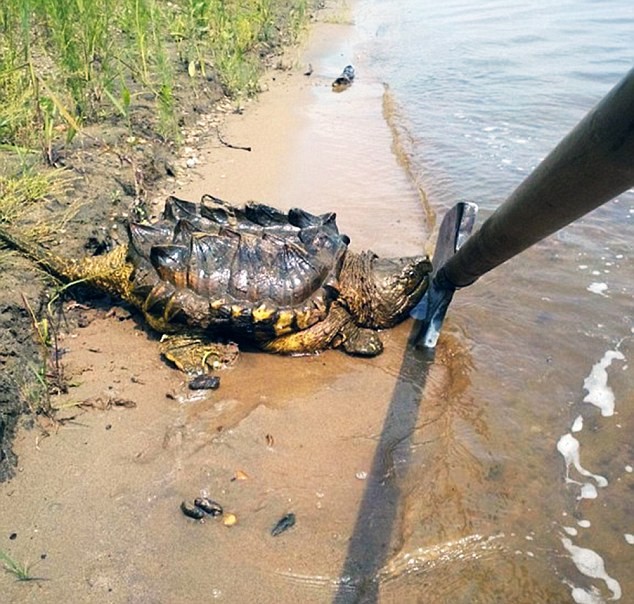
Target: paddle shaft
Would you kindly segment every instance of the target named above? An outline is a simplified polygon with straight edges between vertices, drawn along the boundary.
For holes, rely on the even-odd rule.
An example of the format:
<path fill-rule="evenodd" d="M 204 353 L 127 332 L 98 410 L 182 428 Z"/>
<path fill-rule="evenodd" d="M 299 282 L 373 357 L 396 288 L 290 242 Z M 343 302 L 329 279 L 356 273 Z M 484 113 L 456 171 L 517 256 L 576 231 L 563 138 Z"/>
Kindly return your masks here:
<path fill-rule="evenodd" d="M 584 119 L 575 127 L 496 211 L 484 222 L 482 226 L 439 270 L 439 280 L 455 287 L 467 286 L 484 274 L 542 239 L 613 198 L 634 185 L 634 69 L 632 69 Z"/>

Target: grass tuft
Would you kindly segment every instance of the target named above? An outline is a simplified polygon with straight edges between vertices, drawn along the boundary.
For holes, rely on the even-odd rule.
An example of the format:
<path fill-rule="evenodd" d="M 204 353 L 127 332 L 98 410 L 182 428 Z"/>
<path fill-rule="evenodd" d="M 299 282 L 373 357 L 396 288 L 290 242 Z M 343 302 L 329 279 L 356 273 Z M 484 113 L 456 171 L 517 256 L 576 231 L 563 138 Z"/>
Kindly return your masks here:
<path fill-rule="evenodd" d="M 0 175 L 0 222 L 12 223 L 20 219 L 31 210 L 36 203 L 46 201 L 51 197 L 61 192 L 68 182 L 68 174 L 61 170 L 43 171 L 37 171 L 34 167 L 23 164 L 22 168 L 16 173 L 9 175 Z"/>
<path fill-rule="evenodd" d="M 42 578 L 33 576 L 30 571 L 30 565 L 27 563 L 20 563 L 15 560 L 8 554 L 0 550 L 0 559 L 3 563 L 5 571 L 13 575 L 19 581 L 29 581 L 42 580 Z"/>

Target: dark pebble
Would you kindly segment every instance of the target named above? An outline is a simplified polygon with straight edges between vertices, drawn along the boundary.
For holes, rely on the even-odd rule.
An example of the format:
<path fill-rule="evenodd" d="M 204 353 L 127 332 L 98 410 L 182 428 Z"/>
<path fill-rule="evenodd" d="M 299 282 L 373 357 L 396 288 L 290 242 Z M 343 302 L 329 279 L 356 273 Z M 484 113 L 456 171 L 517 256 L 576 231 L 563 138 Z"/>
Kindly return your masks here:
<path fill-rule="evenodd" d="M 214 501 L 206 497 L 202 498 L 196 498 L 194 501 L 194 505 L 201 510 L 206 513 L 212 516 L 219 516 L 223 514 L 223 509 L 221 505 Z"/>
<path fill-rule="evenodd" d="M 14 532 L 10 534 L 9 537 L 10 540 L 15 540 L 17 538 L 17 534 L 18 533 Z"/>
<path fill-rule="evenodd" d="M 201 509 L 195 506 L 190 505 L 185 500 L 181 504 L 180 508 L 183 514 L 188 517 L 198 520 L 204 518 L 205 512 Z"/>
<path fill-rule="evenodd" d="M 220 384 L 220 380 L 218 376 L 203 375 L 199 375 L 189 382 L 189 388 L 193 390 L 199 390 L 210 389 L 214 390 L 218 388 Z"/>
<path fill-rule="evenodd" d="M 277 536 L 294 526 L 296 522 L 296 517 L 294 513 L 288 513 L 283 516 L 274 526 L 271 531 L 271 536 Z"/>

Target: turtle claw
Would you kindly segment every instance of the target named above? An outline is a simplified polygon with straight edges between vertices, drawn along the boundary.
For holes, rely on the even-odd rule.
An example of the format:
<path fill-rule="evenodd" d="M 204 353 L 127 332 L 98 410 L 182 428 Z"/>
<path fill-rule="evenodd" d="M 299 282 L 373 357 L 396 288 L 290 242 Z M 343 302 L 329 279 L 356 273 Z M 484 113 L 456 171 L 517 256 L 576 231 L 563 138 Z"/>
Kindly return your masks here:
<path fill-rule="evenodd" d="M 372 329 L 356 328 L 351 330 L 346 335 L 341 344 L 346 353 L 356 356 L 360 356 L 371 357 L 379 355 L 383 350 L 383 344 L 377 332 Z"/>
<path fill-rule="evenodd" d="M 159 351 L 164 358 L 171 362 L 180 370 L 190 375 L 196 375 L 205 374 L 234 364 L 239 354 L 238 346 L 234 343 L 221 343 L 210 341 L 202 337 L 191 335 L 163 335 L 159 344 Z"/>

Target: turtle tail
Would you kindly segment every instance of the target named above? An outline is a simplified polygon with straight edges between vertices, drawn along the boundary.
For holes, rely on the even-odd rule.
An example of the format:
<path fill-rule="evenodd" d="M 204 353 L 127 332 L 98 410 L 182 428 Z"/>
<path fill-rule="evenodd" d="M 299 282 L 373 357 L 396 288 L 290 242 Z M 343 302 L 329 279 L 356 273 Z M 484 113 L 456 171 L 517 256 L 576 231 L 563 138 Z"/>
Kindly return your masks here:
<path fill-rule="evenodd" d="M 53 253 L 38 242 L 26 236 L 21 231 L 6 224 L 0 223 L 0 242 L 4 242 L 6 246 L 17 251 L 39 265 L 48 273 L 64 282 L 86 282 L 104 291 L 122 297 L 126 297 L 132 267 L 126 262 L 127 254 L 127 246 L 119 246 L 109 253 L 101 256 L 89 257 L 79 260 L 66 257 Z"/>

